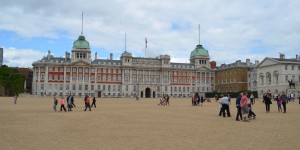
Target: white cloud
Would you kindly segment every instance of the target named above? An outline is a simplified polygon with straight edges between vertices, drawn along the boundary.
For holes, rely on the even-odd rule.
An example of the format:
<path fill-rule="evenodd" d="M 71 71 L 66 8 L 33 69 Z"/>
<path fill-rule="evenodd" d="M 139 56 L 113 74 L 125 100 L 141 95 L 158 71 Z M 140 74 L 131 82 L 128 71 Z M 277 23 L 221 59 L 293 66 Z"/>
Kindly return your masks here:
<path fill-rule="evenodd" d="M 4 64 L 10 67 L 32 67 L 32 63 L 42 58 L 47 53 L 36 50 L 28 49 L 21 49 L 11 48 L 13 47 L 5 48 L 5 47 L 3 48 L 4 52 L 3 54 L 4 60 L 3 64 Z"/>
<path fill-rule="evenodd" d="M 133 53 L 134 56 L 144 56 L 145 35 L 148 39 L 147 57 L 155 57 L 166 53 L 172 56 L 172 61 L 189 62 L 189 57 L 190 53 L 198 43 L 198 24 L 201 23 L 201 44 L 210 52 L 211 60 L 215 60 L 218 64 L 223 63 L 230 63 L 234 62 L 238 59 L 244 60 L 248 58 L 261 60 L 265 57 L 278 57 L 278 51 L 285 52 L 287 56 L 293 57 L 299 50 L 300 28 L 298 27 L 300 23 L 300 8 L 300 1 L 265 0 L 265 1 L 256 0 L 252 1 L 240 0 L 218 1 L 220 0 L 190 0 L 186 1 L 176 0 L 153 0 L 149 1 L 131 0 L 92 1 L 84 2 L 77 0 L 67 1 L 49 0 L 39 1 L 33 0 L 15 1 L 6 1 L 1 4 L 0 23 L 0 30 L 12 31 L 23 37 L 30 38 L 35 37 L 60 38 L 76 39 L 80 33 L 81 25 L 81 12 L 85 12 L 84 19 L 84 34 L 92 46 L 96 49 L 107 49 L 115 54 L 120 54 L 124 49 L 124 33 L 127 33 L 127 50 Z M 183 29 L 174 30 L 171 26 L 175 24 L 184 25 Z M 109 57 L 100 52 L 97 53 L 104 57 Z M 59 31 L 64 31 L 67 35 L 62 35 Z"/>

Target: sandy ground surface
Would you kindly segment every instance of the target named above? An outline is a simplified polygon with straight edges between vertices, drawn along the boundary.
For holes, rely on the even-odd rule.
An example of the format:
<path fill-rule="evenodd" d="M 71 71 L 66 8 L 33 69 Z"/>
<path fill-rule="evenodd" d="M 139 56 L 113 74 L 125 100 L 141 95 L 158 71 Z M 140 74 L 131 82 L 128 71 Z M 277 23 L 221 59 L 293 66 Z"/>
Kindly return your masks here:
<path fill-rule="evenodd" d="M 234 104 L 229 105 L 233 117 L 228 118 L 218 117 L 219 107 L 215 100 L 211 103 L 206 103 L 201 107 L 191 106 L 190 99 L 171 99 L 170 106 L 158 106 L 158 99 L 143 99 L 139 101 L 128 98 L 97 98 L 97 108 L 93 108 L 91 112 L 84 110 L 83 98 L 75 98 L 75 103 L 77 107 L 71 112 L 53 112 L 52 107 L 53 99 L 42 97 L 20 97 L 15 105 L 12 97 L 0 97 L 0 150 L 16 150 L 23 149 L 28 150 L 41 149 L 45 150 L 64 149 L 101 149 L 108 150 L 112 149 L 121 150 L 141 150 L 146 149 L 153 150 L 159 149 L 163 150 L 168 149 L 236 149 L 281 149 L 283 150 L 290 149 L 300 150 L 300 105 L 296 102 L 292 102 L 287 105 L 287 113 L 278 113 L 276 103 L 273 102 L 270 113 L 266 113 L 264 105 L 261 101 L 257 101 L 253 108 L 258 118 L 249 122 L 235 121 L 236 109 Z"/>

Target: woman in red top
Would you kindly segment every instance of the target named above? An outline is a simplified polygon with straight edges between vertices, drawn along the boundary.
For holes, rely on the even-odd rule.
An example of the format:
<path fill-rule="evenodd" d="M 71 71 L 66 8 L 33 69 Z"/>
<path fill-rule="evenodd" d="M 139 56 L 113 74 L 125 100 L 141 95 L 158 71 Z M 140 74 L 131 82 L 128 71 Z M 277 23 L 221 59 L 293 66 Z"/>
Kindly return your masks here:
<path fill-rule="evenodd" d="M 91 110 L 90 103 L 90 99 L 88 95 L 87 96 L 85 100 L 85 110 L 84 110 L 85 112 L 88 107 L 90 112 Z"/>
<path fill-rule="evenodd" d="M 248 102 L 247 93 L 244 93 L 242 97 L 240 102 L 242 114 L 244 119 L 242 120 L 246 120 L 247 117 L 249 112 L 248 106 Z"/>
<path fill-rule="evenodd" d="M 61 102 L 61 106 L 60 111 L 62 111 L 62 107 L 66 113 L 66 109 L 64 105 L 65 103 L 64 97 L 62 97 Z"/>

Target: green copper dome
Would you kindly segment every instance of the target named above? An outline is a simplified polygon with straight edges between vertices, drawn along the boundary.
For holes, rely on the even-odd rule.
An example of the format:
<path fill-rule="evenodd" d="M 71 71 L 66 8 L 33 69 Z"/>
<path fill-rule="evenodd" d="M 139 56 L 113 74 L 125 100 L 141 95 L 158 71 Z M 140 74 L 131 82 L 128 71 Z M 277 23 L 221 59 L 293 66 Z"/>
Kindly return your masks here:
<path fill-rule="evenodd" d="M 197 45 L 195 49 L 195 50 L 192 51 L 190 57 L 199 56 L 204 56 L 208 57 L 209 55 L 208 51 L 201 46 L 203 45 Z"/>
<path fill-rule="evenodd" d="M 79 37 L 75 42 L 74 41 L 73 48 L 80 49 L 90 49 L 89 42 L 84 39 L 86 38 L 82 35 L 80 36 Z"/>

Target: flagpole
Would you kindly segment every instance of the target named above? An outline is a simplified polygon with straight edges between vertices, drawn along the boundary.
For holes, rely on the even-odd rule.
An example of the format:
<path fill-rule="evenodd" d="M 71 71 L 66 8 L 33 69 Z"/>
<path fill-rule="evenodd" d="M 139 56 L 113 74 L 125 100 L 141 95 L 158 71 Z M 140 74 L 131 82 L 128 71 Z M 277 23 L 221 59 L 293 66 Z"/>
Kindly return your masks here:
<path fill-rule="evenodd" d="M 83 11 L 82 13 L 82 24 L 81 31 L 81 35 L 83 35 Z"/>
<path fill-rule="evenodd" d="M 199 46 L 200 44 L 200 23 L 199 25 Z"/>
<path fill-rule="evenodd" d="M 145 57 L 146 59 L 146 55 L 147 43 L 147 37 L 145 37 Z"/>

